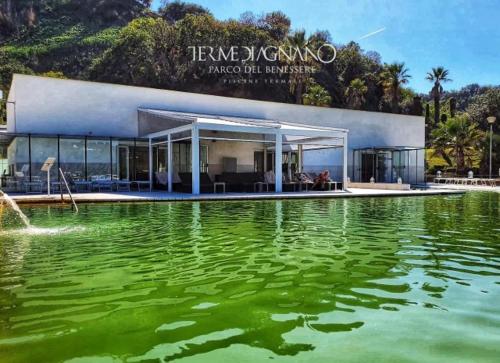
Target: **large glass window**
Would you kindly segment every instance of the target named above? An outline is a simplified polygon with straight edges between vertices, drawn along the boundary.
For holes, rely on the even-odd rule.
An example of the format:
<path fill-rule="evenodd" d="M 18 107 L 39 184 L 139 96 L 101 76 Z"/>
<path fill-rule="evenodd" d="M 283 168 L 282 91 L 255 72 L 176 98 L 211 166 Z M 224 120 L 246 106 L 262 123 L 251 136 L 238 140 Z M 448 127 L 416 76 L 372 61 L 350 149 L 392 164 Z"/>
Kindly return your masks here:
<path fill-rule="evenodd" d="M 85 179 L 86 175 L 85 170 L 85 139 L 71 139 L 61 138 L 59 142 L 60 148 L 59 156 L 60 155 L 59 165 L 63 172 L 69 174 L 75 180 L 81 180 Z"/>
<path fill-rule="evenodd" d="M 0 144 L 0 173 L 3 175 L 8 175 L 9 171 L 9 166 L 7 156 L 7 144 Z"/>
<path fill-rule="evenodd" d="M 264 151 L 254 151 L 254 172 L 264 172 Z"/>
<path fill-rule="evenodd" d="M 156 147 L 153 149 L 154 163 L 154 170 L 157 172 L 166 172 L 167 166 L 167 160 L 168 156 L 167 151 L 167 146 L 158 146 L 160 147 Z"/>
<path fill-rule="evenodd" d="M 191 172 L 191 144 L 185 143 L 173 143 L 172 146 L 173 156 L 174 168 L 175 172 L 180 173 Z"/>
<path fill-rule="evenodd" d="M 48 158 L 55 158 L 56 162 L 50 170 L 50 176 L 51 180 L 57 180 L 58 176 L 57 160 L 58 154 L 58 138 L 36 137 L 31 137 L 31 176 L 33 181 L 40 180 L 47 180 L 47 172 L 41 170 L 44 163 Z"/>
<path fill-rule="evenodd" d="M 149 180 L 149 146 L 148 142 L 137 141 L 136 144 L 133 155 L 134 161 L 135 176 L 134 180 L 145 181 Z"/>
<path fill-rule="evenodd" d="M 87 175 L 90 180 L 107 179 L 111 179 L 111 155 L 110 140 L 102 139 L 87 139 Z"/>
<path fill-rule="evenodd" d="M 172 146 L 173 157 L 174 167 L 174 171 L 179 173 L 192 172 L 191 157 L 191 143 L 173 143 Z M 208 172 L 208 145 L 200 145 L 200 172 L 204 173 Z"/>
<path fill-rule="evenodd" d="M 393 171 L 393 181 L 397 181 L 398 177 L 401 177 L 404 182 L 406 182 L 406 172 L 405 174 L 406 166 L 406 152 L 402 151 L 393 151 L 392 156 L 393 154 L 393 165 L 392 163 Z"/>
<path fill-rule="evenodd" d="M 207 173 L 208 171 L 208 146 L 206 145 L 200 145 L 200 172 L 203 173 Z"/>

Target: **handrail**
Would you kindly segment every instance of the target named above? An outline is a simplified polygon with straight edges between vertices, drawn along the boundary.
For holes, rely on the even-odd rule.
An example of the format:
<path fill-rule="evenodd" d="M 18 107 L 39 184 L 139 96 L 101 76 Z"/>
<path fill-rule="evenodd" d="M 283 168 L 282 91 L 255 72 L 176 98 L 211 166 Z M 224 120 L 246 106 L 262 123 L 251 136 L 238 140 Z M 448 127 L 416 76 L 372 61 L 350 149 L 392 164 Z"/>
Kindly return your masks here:
<path fill-rule="evenodd" d="M 59 168 L 59 171 L 63 181 L 65 185 L 69 195 L 72 202 L 72 208 L 73 206 L 75 210 L 78 214 L 78 208 L 74 199 L 73 198 L 69 187 L 64 174 L 61 168 Z M 61 198 L 63 201 L 62 192 L 62 186 L 61 189 Z"/>

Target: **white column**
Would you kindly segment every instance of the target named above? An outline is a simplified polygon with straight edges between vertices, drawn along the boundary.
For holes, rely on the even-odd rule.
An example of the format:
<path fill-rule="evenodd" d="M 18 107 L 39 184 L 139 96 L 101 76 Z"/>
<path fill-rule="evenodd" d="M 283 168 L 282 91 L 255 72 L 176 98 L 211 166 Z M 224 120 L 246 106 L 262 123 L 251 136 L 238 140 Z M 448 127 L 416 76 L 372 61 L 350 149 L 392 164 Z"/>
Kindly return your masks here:
<path fill-rule="evenodd" d="M 298 172 L 303 172 L 303 148 L 302 144 L 299 144 L 298 147 Z"/>
<path fill-rule="evenodd" d="M 347 166 L 348 164 L 348 141 L 347 143 L 348 134 L 344 132 L 343 141 L 343 186 L 343 190 L 347 190 L 347 186 L 348 170 Z"/>
<path fill-rule="evenodd" d="M 167 173 L 168 187 L 168 191 L 170 194 L 173 190 L 173 154 L 172 149 L 171 134 L 168 134 L 167 153 Z"/>
<path fill-rule="evenodd" d="M 196 195 L 200 194 L 200 165 L 199 160 L 200 154 L 199 135 L 199 131 L 197 125 L 193 125 L 192 130 L 191 158 L 192 172 L 192 194 Z"/>
<path fill-rule="evenodd" d="M 149 153 L 149 182 L 150 186 L 149 189 L 150 193 L 152 191 L 153 181 L 153 159 L 152 144 L 152 140 L 153 139 L 149 138 L 149 143 L 148 147 Z"/>
<path fill-rule="evenodd" d="M 278 192 L 282 192 L 282 135 L 280 131 L 277 131 L 276 136 L 275 134 L 276 139 L 275 146 L 275 191 Z"/>
<path fill-rule="evenodd" d="M 264 147 L 264 158 L 263 165 L 264 173 L 267 172 L 267 147 Z"/>
<path fill-rule="evenodd" d="M 287 172 L 289 181 L 293 180 L 292 179 L 292 175 L 291 162 L 292 153 L 290 150 L 287 154 Z"/>

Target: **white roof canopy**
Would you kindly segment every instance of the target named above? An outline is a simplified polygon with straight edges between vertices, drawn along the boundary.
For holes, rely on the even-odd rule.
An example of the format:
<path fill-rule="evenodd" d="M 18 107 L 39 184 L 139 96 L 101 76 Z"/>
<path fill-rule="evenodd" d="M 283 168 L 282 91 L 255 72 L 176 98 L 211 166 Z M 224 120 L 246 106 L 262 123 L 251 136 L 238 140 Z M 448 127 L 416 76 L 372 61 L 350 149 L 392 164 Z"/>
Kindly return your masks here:
<path fill-rule="evenodd" d="M 152 139 L 166 136 L 170 134 L 187 131 L 194 127 L 203 130 L 237 132 L 263 134 L 295 136 L 295 139 L 299 138 L 330 138 L 341 139 L 347 134 L 348 130 L 337 128 L 310 126 L 302 124 L 263 119 L 258 119 L 217 115 L 212 115 L 178 112 L 165 110 L 147 109 L 140 108 L 139 114 L 151 115 L 158 119 L 162 120 L 161 126 L 162 130 L 146 134 L 145 136 Z"/>

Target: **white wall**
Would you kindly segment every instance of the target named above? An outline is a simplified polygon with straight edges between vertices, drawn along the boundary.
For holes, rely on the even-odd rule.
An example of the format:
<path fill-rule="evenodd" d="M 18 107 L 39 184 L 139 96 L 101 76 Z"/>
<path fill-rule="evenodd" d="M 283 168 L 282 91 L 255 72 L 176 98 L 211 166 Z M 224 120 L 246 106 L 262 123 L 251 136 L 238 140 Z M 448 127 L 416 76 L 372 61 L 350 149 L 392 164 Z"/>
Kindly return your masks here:
<path fill-rule="evenodd" d="M 238 172 L 253 172 L 254 168 L 254 151 L 264 151 L 264 144 L 260 143 L 246 142 L 220 141 L 212 142 L 208 140 L 201 141 L 201 145 L 208 145 L 208 151 L 209 173 L 211 177 L 212 177 L 223 172 L 223 158 L 228 157 L 237 158 Z"/>
<path fill-rule="evenodd" d="M 15 102 L 15 116 L 13 107 L 9 107 L 8 132 L 51 134 L 138 137 L 137 111 L 138 107 L 163 109 L 177 111 L 269 119 L 315 125 L 345 128 L 349 129 L 349 149 L 371 146 L 406 146 L 421 147 L 425 146 L 423 117 L 316 107 L 213 96 L 147 88 L 19 75 L 15 75 L 9 100 Z"/>

